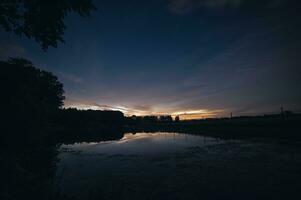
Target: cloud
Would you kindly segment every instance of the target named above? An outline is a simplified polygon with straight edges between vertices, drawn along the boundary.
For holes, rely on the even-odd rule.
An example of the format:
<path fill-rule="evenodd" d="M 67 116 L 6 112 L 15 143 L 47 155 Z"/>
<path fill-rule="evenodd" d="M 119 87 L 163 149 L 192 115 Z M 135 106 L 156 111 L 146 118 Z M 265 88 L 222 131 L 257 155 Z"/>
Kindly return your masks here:
<path fill-rule="evenodd" d="M 222 8 L 227 6 L 230 7 L 236 7 L 240 6 L 243 0 L 171 0 L 169 5 L 170 11 L 176 14 L 186 14 L 191 12 L 202 7 L 211 8 Z"/>
<path fill-rule="evenodd" d="M 204 118 L 208 118 L 220 116 L 224 116 L 225 114 L 225 110 L 221 109 L 215 109 L 217 110 L 211 109 L 213 110 L 204 109 L 200 109 L 202 110 L 189 110 L 173 112 L 172 115 L 173 116 L 180 116 L 180 119 L 183 120 L 199 119 Z"/>
<path fill-rule="evenodd" d="M 137 110 L 146 111 L 151 111 L 152 109 L 152 107 L 148 105 L 135 105 L 137 106 L 133 106 L 133 109 Z"/>
<path fill-rule="evenodd" d="M 73 83 L 82 83 L 83 81 L 84 80 L 80 77 L 70 73 L 67 73 L 59 71 L 58 73 L 57 71 L 57 73 L 59 77 L 60 78 L 64 81 L 72 82 Z"/>
<path fill-rule="evenodd" d="M 94 110 L 124 110 L 121 108 L 112 106 L 105 104 L 99 104 L 99 103 L 87 100 L 82 100 L 77 98 L 73 98 L 67 97 L 64 102 L 64 107 L 67 108 L 75 108 L 83 110 L 91 109 Z"/>
<path fill-rule="evenodd" d="M 184 15 L 190 13 L 194 11 L 202 8 L 211 9 L 232 8 L 238 8 L 242 6 L 243 4 L 247 3 L 250 5 L 256 5 L 261 7 L 264 6 L 268 8 L 277 7 L 281 6 L 285 1 L 281 0 L 264 0 L 256 2 L 257 1 L 249 0 L 169 0 L 169 8 L 171 12 L 175 14 Z"/>
<path fill-rule="evenodd" d="M 143 105 L 137 105 L 133 106 L 127 105 L 112 105 L 99 103 L 94 101 L 84 100 L 76 98 L 73 98 L 67 97 L 65 101 L 64 102 L 64 107 L 67 108 L 76 108 L 82 110 L 86 110 L 90 109 L 95 110 L 111 110 L 120 111 L 124 113 L 126 115 L 144 115 L 157 114 L 159 113 L 154 113 L 152 112 L 152 108 L 151 106 Z"/>

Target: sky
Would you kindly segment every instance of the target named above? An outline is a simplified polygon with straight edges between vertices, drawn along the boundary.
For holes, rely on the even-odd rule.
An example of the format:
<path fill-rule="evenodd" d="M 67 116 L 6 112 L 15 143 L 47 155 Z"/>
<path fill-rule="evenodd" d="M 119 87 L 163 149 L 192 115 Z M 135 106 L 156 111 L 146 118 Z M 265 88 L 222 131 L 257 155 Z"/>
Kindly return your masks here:
<path fill-rule="evenodd" d="M 64 36 L 65 43 L 44 51 L 35 41 L 0 30 L 0 59 L 4 60 L 10 57 L 23 57 L 32 61 L 35 66 L 54 73 L 64 85 L 66 99 L 64 107 L 75 107 L 81 109 L 104 109 L 119 110 L 128 115 L 159 115 L 163 114 L 180 115 L 180 119 L 188 119 L 229 116 L 232 111 L 234 116 L 276 113 L 280 111 L 280 107 L 297 112 L 301 112 L 301 53 L 301 25 L 300 6 L 297 0 L 153 0 L 105 0 L 93 1 L 98 10 L 93 12 L 90 17 L 82 18 L 75 14 L 69 14 L 65 19 L 66 28 Z"/>

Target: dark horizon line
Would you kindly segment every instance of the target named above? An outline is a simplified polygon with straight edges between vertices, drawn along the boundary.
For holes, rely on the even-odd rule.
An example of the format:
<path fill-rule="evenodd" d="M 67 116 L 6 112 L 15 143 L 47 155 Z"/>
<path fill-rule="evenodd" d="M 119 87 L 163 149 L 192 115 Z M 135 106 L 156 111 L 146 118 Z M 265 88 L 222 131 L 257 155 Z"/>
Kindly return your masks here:
<path fill-rule="evenodd" d="M 182 121 L 191 121 L 217 119 L 222 119 L 241 118 L 248 118 L 262 117 L 275 116 L 279 116 L 284 115 L 282 116 L 297 115 L 301 115 L 301 111 L 297 110 L 296 111 L 288 110 L 284 110 L 285 109 L 278 111 L 279 112 L 274 111 L 263 113 L 245 114 L 237 115 L 233 115 L 236 113 L 232 112 L 229 112 L 229 116 L 219 116 L 221 117 L 216 116 L 191 119 L 179 119 Z M 84 111 L 89 111 L 112 112 L 118 112 L 122 113 L 125 118 L 138 117 L 138 118 L 149 117 L 172 116 L 171 117 L 175 118 L 175 117 L 179 116 L 179 117 L 187 115 L 197 115 L 195 114 L 181 114 L 177 115 L 169 114 L 159 114 L 139 115 L 125 115 L 125 113 L 119 110 L 110 110 L 90 109 L 81 109 L 73 107 L 69 108 L 62 108 L 62 110 L 75 109 L 73 110 Z"/>

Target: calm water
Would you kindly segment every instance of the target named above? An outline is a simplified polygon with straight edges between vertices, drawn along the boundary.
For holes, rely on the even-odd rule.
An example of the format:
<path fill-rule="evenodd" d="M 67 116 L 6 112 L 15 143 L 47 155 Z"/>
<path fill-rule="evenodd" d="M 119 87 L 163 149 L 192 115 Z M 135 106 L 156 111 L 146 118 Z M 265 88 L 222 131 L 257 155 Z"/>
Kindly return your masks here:
<path fill-rule="evenodd" d="M 182 199 L 219 199 L 223 198 L 234 199 L 259 199 L 280 198 L 292 199 L 297 197 L 301 188 L 301 149 L 299 144 L 277 144 L 268 142 L 229 140 L 219 140 L 208 137 L 174 133 L 142 133 L 132 134 L 128 133 L 121 140 L 92 143 L 85 143 L 65 144 L 60 147 L 54 188 L 62 199 Z"/>

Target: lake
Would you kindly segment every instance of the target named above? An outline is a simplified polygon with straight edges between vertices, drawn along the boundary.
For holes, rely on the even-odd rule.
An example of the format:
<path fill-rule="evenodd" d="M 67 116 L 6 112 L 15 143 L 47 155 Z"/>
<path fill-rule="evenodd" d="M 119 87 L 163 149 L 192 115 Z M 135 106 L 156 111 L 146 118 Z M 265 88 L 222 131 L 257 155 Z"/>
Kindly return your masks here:
<path fill-rule="evenodd" d="M 142 199 L 219 199 L 223 198 L 232 199 L 269 199 L 273 198 L 286 199 L 292 199 L 299 196 L 301 176 L 301 143 L 281 143 L 274 141 L 252 140 L 227 140 L 195 135 L 155 132 L 157 133 L 127 133 L 119 140 L 99 142 L 86 142 L 70 144 L 63 144 L 59 147 L 58 162 L 56 168 L 56 174 L 54 182 L 54 193 L 62 199 Z"/>

